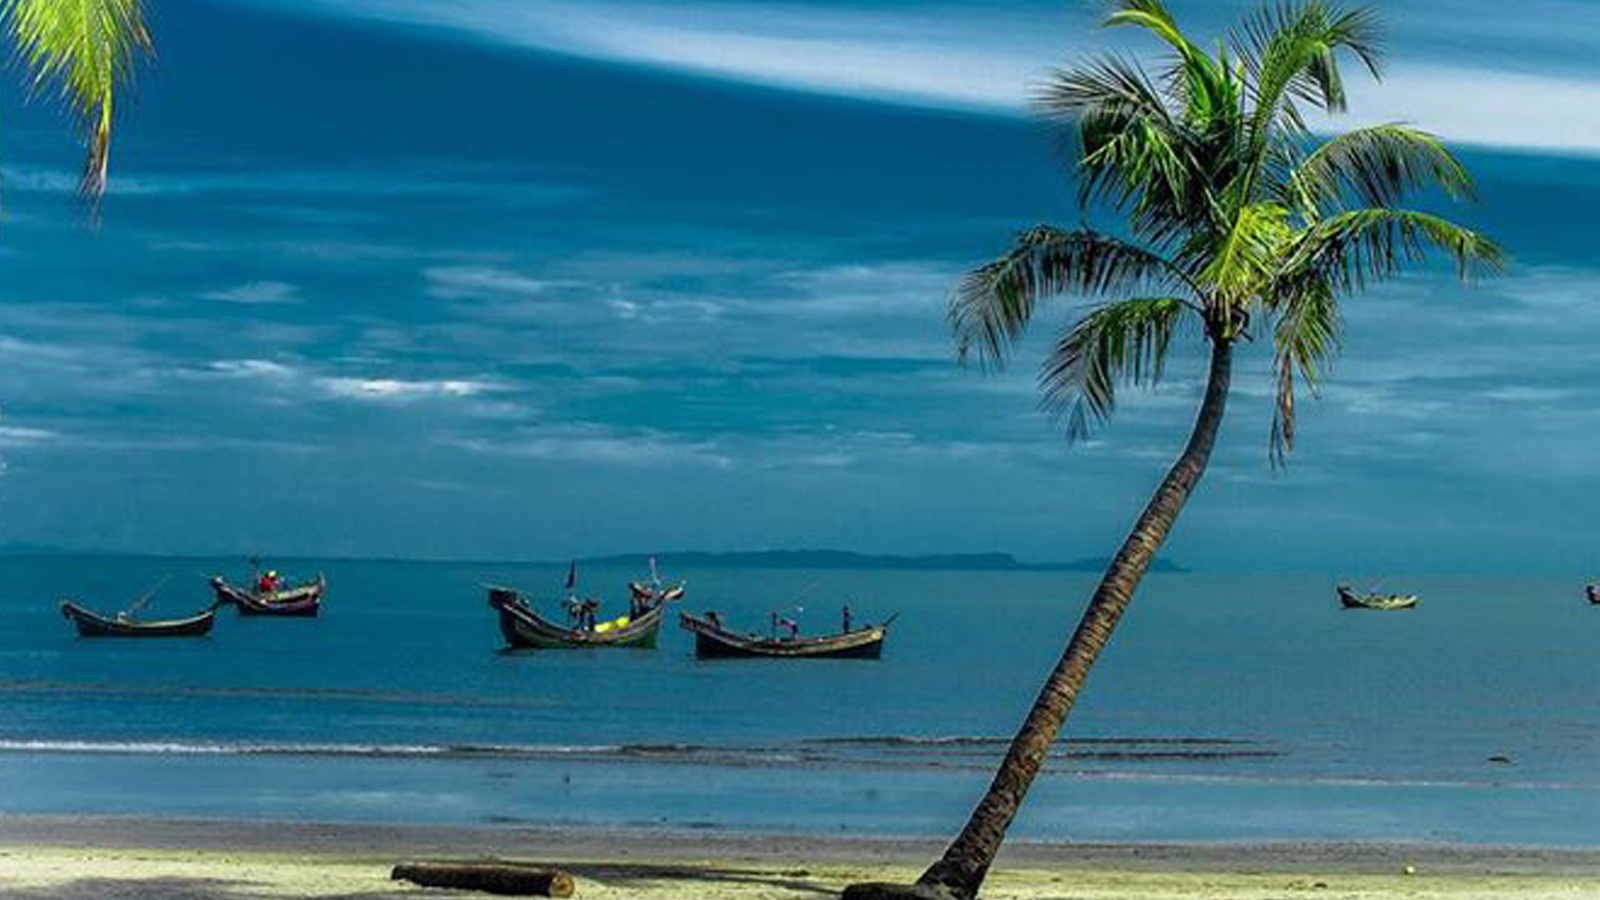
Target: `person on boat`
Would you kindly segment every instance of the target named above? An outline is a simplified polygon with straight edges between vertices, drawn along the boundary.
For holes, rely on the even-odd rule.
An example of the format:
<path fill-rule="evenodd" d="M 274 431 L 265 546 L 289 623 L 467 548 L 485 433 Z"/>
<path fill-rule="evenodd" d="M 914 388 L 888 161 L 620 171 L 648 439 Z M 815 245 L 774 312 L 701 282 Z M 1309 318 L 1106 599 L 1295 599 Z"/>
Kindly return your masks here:
<path fill-rule="evenodd" d="M 771 614 L 771 628 L 773 637 L 777 639 L 780 628 L 788 631 L 785 639 L 790 640 L 796 639 L 798 635 L 798 623 L 795 619 L 782 615 L 774 610 Z"/>
<path fill-rule="evenodd" d="M 273 594 L 277 592 L 280 582 L 278 573 L 274 570 L 270 570 L 260 576 L 257 583 L 257 589 L 259 594 Z"/>
<path fill-rule="evenodd" d="M 707 610 L 704 617 L 707 622 L 720 630 L 724 628 L 720 613 L 714 610 Z"/>
<path fill-rule="evenodd" d="M 842 623 L 842 633 L 849 633 L 852 629 L 852 616 L 850 608 L 847 604 L 842 607 L 841 615 Z"/>
<path fill-rule="evenodd" d="M 589 630 L 593 630 L 597 623 L 597 612 L 600 607 L 600 602 L 594 598 L 587 598 L 581 603 L 580 622 L 580 627 Z"/>

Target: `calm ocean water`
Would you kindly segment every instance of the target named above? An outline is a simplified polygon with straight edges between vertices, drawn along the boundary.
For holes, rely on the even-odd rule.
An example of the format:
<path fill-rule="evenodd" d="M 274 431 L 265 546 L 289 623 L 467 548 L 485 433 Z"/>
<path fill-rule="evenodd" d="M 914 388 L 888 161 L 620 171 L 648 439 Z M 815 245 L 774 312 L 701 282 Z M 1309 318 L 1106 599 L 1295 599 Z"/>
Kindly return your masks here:
<path fill-rule="evenodd" d="M 242 619 L 225 610 L 209 639 L 143 642 L 78 640 L 55 606 L 66 595 L 112 610 L 165 574 L 173 576 L 150 611 L 178 616 L 210 602 L 201 573 L 242 569 L 238 560 L 0 558 L 0 812 L 99 812 L 400 822 L 566 824 L 912 835 L 950 833 L 973 803 L 1087 597 L 1094 576 L 1054 573 L 688 570 L 688 609 L 718 608 L 732 624 L 758 627 L 770 609 L 801 604 L 807 630 L 832 630 L 846 600 L 860 621 L 900 613 L 881 661 L 695 661 L 687 633 L 664 628 L 658 650 L 505 653 L 480 583 L 512 583 L 554 602 L 565 569 L 519 565 L 277 560 L 287 573 L 327 572 L 331 590 L 320 620 Z M 1593 844 L 1600 833 L 1600 613 L 1581 598 L 1582 579 L 1393 579 L 1384 587 L 1420 591 L 1424 604 L 1410 613 L 1341 612 L 1326 576 L 1173 574 L 1149 577 L 1014 831 L 1024 838 L 1090 840 L 1409 839 L 1552 844 Z M 632 569 L 590 567 L 582 581 L 616 608 Z"/>

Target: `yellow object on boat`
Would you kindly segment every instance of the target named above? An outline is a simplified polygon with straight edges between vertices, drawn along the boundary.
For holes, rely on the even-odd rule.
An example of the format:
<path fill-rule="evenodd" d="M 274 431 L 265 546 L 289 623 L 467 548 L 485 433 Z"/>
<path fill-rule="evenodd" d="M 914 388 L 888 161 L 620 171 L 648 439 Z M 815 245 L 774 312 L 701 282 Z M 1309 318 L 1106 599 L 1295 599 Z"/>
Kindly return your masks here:
<path fill-rule="evenodd" d="M 596 624 L 593 629 L 596 633 L 604 633 L 616 629 L 620 629 L 626 627 L 632 620 L 627 616 L 623 616 L 616 619 Z"/>

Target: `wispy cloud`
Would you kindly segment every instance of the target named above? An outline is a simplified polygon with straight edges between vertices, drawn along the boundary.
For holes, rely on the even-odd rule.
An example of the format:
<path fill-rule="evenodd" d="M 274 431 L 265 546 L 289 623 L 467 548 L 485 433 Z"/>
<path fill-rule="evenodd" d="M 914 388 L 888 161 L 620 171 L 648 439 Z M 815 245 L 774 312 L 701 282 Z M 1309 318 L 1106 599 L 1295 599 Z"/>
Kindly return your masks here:
<path fill-rule="evenodd" d="M 473 397 L 499 389 L 495 384 L 485 381 L 458 379 L 426 380 L 408 380 L 392 378 L 366 378 L 333 377 L 316 379 L 315 383 L 336 397 L 361 401 L 400 402 L 432 397 L 459 398 Z"/>
<path fill-rule="evenodd" d="M 1350 113 L 1335 119 L 1321 118 L 1329 129 L 1400 121 L 1409 122 L 1458 143 L 1587 154 L 1600 152 L 1600 116 L 1574 113 L 1579 110 L 1600 110 L 1600 71 L 1586 76 L 1531 74 L 1515 70 L 1407 63 L 1394 66 L 1381 84 L 1352 79 Z"/>
<path fill-rule="evenodd" d="M 283 379 L 296 377 L 298 373 L 293 367 L 274 361 L 258 359 L 215 360 L 206 366 L 205 372 L 223 377 L 234 378 L 264 378 Z"/>
<path fill-rule="evenodd" d="M 302 0 L 312 8 L 375 19 L 453 29 L 495 42 L 620 62 L 660 67 L 798 90 L 932 106 L 1020 113 L 1053 67 L 1069 57 L 1109 46 L 1084 12 L 1019 3 L 1003 11 L 977 6 L 847 8 L 832 4 L 583 2 L 568 0 L 461 0 L 449 4 L 418 0 Z M 1351 122 L 1409 121 L 1464 143 L 1583 152 L 1600 152 L 1600 118 L 1573 113 L 1600 107 L 1600 70 L 1591 65 L 1539 68 L 1549 53 L 1519 56 L 1514 65 L 1500 51 L 1489 64 L 1443 49 L 1437 42 L 1415 41 L 1416 55 L 1399 59 L 1381 89 L 1353 81 Z M 1467 10 L 1407 8 L 1405 35 L 1425 35 L 1455 25 L 1465 16 L 1484 23 L 1480 33 L 1509 34 L 1519 46 L 1542 47 L 1562 38 L 1563 16 L 1509 33 Z"/>
<path fill-rule="evenodd" d="M 459 200 L 493 201 L 516 205 L 547 205 L 565 202 L 583 196 L 587 189 L 566 172 L 558 179 L 541 179 L 526 170 L 509 167 L 487 167 L 442 160 L 434 163 L 360 169 L 302 170 L 246 167 L 215 172 L 182 171 L 166 174 L 143 172 L 120 175 L 107 186 L 110 194 L 127 197 L 181 196 L 203 194 L 304 197 L 399 198 L 449 197 Z M 0 183 L 9 190 L 67 194 L 76 190 L 78 176 L 68 170 L 28 165 L 0 165 Z M 441 178 L 439 172 L 462 173 L 458 178 Z"/>
<path fill-rule="evenodd" d="M 428 284 L 427 294 L 439 299 L 456 300 L 466 298 L 492 296 L 535 297 L 545 292 L 556 283 L 536 278 L 505 268 L 483 265 L 465 266 L 439 266 L 426 269 L 423 274 Z"/>
<path fill-rule="evenodd" d="M 449 438 L 442 443 L 475 453 L 600 465 L 656 468 L 688 465 L 700 467 L 727 468 L 734 462 L 714 441 L 646 429 L 625 429 L 594 422 L 534 425 L 512 430 L 495 437 Z"/>
<path fill-rule="evenodd" d="M 257 280 L 240 284 L 229 288 L 207 291 L 200 294 L 200 298 L 245 305 L 263 305 L 300 304 L 304 299 L 296 285 L 276 280 Z"/>
<path fill-rule="evenodd" d="M 0 425 L 0 448 L 32 447 L 58 440 L 60 436 L 57 432 L 38 428 Z"/>
<path fill-rule="evenodd" d="M 305 364 L 259 359 L 215 360 L 199 370 L 184 370 L 180 373 L 191 377 L 253 380 L 302 395 L 301 399 L 332 398 L 342 400 L 395 404 L 428 399 L 464 399 L 507 390 L 507 386 L 499 382 L 476 378 L 406 378 L 387 376 L 360 376 L 323 374 Z"/>

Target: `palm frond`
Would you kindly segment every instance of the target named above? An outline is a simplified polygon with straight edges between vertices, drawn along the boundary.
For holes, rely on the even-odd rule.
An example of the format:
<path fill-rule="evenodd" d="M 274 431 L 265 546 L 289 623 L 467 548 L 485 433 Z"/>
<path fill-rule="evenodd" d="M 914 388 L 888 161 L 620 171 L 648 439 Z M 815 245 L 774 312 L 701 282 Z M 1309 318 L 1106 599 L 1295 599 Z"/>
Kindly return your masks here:
<path fill-rule="evenodd" d="M 1304 284 L 1307 280 L 1326 279 L 1340 291 L 1362 287 L 1369 280 L 1382 279 L 1397 272 L 1403 263 L 1423 260 L 1430 246 L 1448 254 L 1456 264 L 1458 275 L 1465 278 L 1477 273 L 1498 271 L 1504 263 L 1501 248 L 1485 236 L 1436 216 L 1413 211 L 1372 208 L 1343 213 L 1310 225 L 1287 252 L 1280 280 L 1281 285 Z"/>
<path fill-rule="evenodd" d="M 1160 382 L 1173 333 L 1191 307 L 1181 299 L 1168 297 L 1140 298 L 1118 300 L 1096 307 L 1064 332 L 1040 370 L 1041 405 L 1052 414 L 1066 418 L 1068 439 L 1077 440 L 1088 437 L 1094 424 L 1108 420 L 1114 411 L 1116 385 L 1120 380 L 1143 387 Z"/>
<path fill-rule="evenodd" d="M 1152 286 L 1188 293 L 1187 276 L 1169 261 L 1149 251 L 1088 229 L 1066 230 L 1041 225 L 1019 235 L 1009 253 L 966 274 L 951 300 L 948 316 L 955 337 L 959 359 L 965 361 L 974 353 L 984 365 L 1003 365 L 1009 349 L 1025 329 L 1039 300 L 1069 293 L 1092 297 L 1126 295 Z"/>
<path fill-rule="evenodd" d="M 1157 88 L 1137 62 L 1116 54 L 1105 54 L 1078 66 L 1056 70 L 1036 98 L 1036 105 L 1049 117 L 1064 120 L 1072 120 L 1086 113 L 1100 111 L 1121 113 L 1150 120 L 1171 127 L 1172 116 Z"/>
<path fill-rule="evenodd" d="M 1298 380 L 1315 394 L 1321 377 L 1340 347 L 1340 320 L 1336 299 L 1327 281 L 1316 281 L 1303 286 L 1278 304 L 1278 316 L 1273 330 L 1275 391 L 1275 406 L 1269 445 L 1269 456 L 1274 466 L 1281 466 L 1294 447 L 1296 428 L 1296 384 Z"/>
<path fill-rule="evenodd" d="M 1246 18 L 1231 40 L 1249 75 L 1254 104 L 1251 131 L 1256 142 L 1264 142 L 1274 128 L 1281 127 L 1298 135 L 1305 126 L 1294 101 L 1305 102 L 1333 113 L 1345 110 L 1347 99 L 1337 54 L 1340 50 L 1352 53 L 1374 78 L 1382 76 L 1381 26 L 1375 10 L 1363 7 L 1346 10 L 1318 0 L 1269 4 Z"/>
<path fill-rule="evenodd" d="M 1269 284 L 1279 262 L 1282 249 L 1291 235 L 1288 210 L 1274 203 L 1257 203 L 1239 208 L 1230 227 L 1214 234 L 1218 241 L 1204 248 L 1205 267 L 1198 273 L 1197 280 L 1208 289 L 1207 293 L 1225 304 L 1241 303 Z M 1232 321 L 1228 310 L 1223 310 L 1222 321 Z"/>
<path fill-rule="evenodd" d="M 0 14 L 16 48 L 17 55 L 27 68 L 31 92 L 52 94 L 79 119 L 86 131 L 87 152 L 80 184 L 80 195 L 93 202 L 102 195 L 106 182 L 115 95 L 131 79 L 137 64 L 152 51 L 139 0 L 0 0 Z"/>
<path fill-rule="evenodd" d="M 1325 209 L 1344 207 L 1340 200 L 1351 195 L 1361 206 L 1391 207 L 1413 192 L 1435 185 L 1452 199 L 1466 200 L 1474 198 L 1474 186 L 1464 167 L 1435 136 L 1402 124 L 1385 124 L 1350 131 L 1330 138 L 1315 148 L 1289 175 L 1281 192 L 1285 199 L 1309 218 L 1318 218 Z"/>
<path fill-rule="evenodd" d="M 1193 45 L 1182 33 L 1177 26 L 1174 18 L 1160 0 L 1116 0 L 1112 11 L 1103 22 L 1106 27 L 1127 26 L 1145 27 L 1179 52 L 1194 52 Z"/>
<path fill-rule="evenodd" d="M 1175 60 L 1168 73 L 1167 83 L 1174 99 L 1195 119 L 1201 119 L 1231 106 L 1230 99 L 1234 86 L 1231 71 L 1224 60 L 1214 59 L 1187 38 L 1178 27 L 1174 18 L 1159 0 L 1118 0 L 1103 24 L 1107 27 L 1132 26 L 1146 29 L 1168 45 L 1173 52 Z"/>
<path fill-rule="evenodd" d="M 1157 243 L 1195 217 L 1197 208 L 1188 191 L 1196 166 L 1193 154 L 1193 135 L 1165 104 L 1158 89 L 1137 64 L 1117 56 L 1105 56 L 1075 68 L 1057 71 L 1037 99 L 1038 105 L 1051 119 L 1076 122 L 1078 135 L 1079 203 L 1085 207 L 1101 201 L 1131 216 L 1139 233 Z"/>

